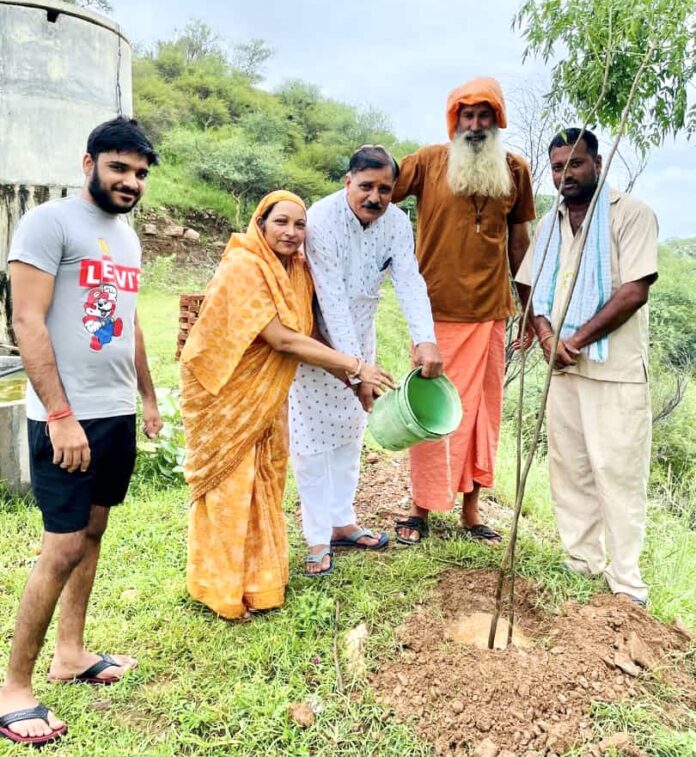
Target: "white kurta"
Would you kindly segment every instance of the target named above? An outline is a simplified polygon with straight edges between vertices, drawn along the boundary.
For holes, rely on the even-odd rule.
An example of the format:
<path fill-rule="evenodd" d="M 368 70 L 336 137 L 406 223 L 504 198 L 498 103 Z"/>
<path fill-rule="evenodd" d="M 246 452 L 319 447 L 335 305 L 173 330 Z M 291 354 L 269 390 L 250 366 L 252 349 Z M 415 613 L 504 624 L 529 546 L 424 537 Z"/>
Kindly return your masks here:
<path fill-rule="evenodd" d="M 391 275 L 400 305 L 414 343 L 435 342 L 433 321 L 425 282 L 420 274 L 414 252 L 413 234 L 408 216 L 392 204 L 385 214 L 364 229 L 348 205 L 345 190 L 340 190 L 316 203 L 308 210 L 308 231 L 306 251 L 320 309 L 318 325 L 326 341 L 341 352 L 363 357 L 368 363 L 375 360 L 375 319 L 381 286 L 387 274 Z M 362 440 L 367 417 L 355 395 L 340 381 L 322 369 L 301 364 L 290 392 L 290 425 L 293 454 L 312 455 Z"/>

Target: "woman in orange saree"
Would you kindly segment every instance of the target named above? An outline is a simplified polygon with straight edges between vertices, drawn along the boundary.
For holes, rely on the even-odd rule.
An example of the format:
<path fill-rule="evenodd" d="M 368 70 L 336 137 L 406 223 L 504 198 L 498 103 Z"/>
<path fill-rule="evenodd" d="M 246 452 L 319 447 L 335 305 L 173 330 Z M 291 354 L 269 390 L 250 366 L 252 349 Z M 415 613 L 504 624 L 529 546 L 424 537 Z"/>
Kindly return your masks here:
<path fill-rule="evenodd" d="M 288 548 L 282 501 L 287 469 L 287 452 L 284 407 L 298 363 L 302 361 L 385 387 L 394 386 L 391 377 L 375 366 L 365 365 L 360 357 L 342 354 L 312 339 L 312 286 L 309 271 L 298 252 L 305 238 L 306 216 L 303 201 L 291 192 L 276 191 L 263 198 L 252 217 L 246 233 L 232 235 L 207 292 L 197 321 L 191 331 L 181 355 L 181 408 L 186 439 L 185 476 L 190 488 L 192 504 L 188 538 L 187 585 L 190 595 L 227 619 L 241 618 L 250 610 L 264 610 L 282 606 L 288 577 Z"/>

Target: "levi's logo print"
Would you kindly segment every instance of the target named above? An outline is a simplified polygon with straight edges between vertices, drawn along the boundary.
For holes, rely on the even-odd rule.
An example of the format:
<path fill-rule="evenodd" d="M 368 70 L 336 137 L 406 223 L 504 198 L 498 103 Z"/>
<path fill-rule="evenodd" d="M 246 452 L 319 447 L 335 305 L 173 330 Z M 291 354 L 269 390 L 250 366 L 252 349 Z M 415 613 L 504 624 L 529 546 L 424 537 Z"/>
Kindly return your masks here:
<path fill-rule="evenodd" d="M 121 337 L 123 330 L 123 320 L 117 314 L 119 292 L 138 292 L 141 269 L 115 264 L 110 256 L 109 244 L 101 237 L 97 243 L 103 256 L 99 259 L 82 259 L 80 269 L 79 286 L 88 289 L 87 295 L 83 305 L 84 313 L 82 320 L 86 333 L 89 337 L 89 349 L 99 352 L 114 339 Z"/>

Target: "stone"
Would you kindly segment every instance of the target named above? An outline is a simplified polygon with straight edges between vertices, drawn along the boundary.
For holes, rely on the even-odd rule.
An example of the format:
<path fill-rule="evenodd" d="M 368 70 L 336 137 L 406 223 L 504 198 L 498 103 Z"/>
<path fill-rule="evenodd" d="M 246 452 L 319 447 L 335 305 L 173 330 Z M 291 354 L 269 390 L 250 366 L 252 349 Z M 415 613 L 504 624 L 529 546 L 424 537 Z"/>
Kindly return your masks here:
<path fill-rule="evenodd" d="M 309 705 L 303 702 L 291 704 L 288 711 L 290 719 L 298 726 L 303 729 L 310 727 L 314 723 L 315 719 L 314 713 Z"/>
<path fill-rule="evenodd" d="M 626 652 L 621 652 L 617 651 L 614 656 L 614 665 L 628 675 L 635 677 L 641 674 L 641 669 L 637 666 Z"/>
<path fill-rule="evenodd" d="M 629 734 L 625 732 L 619 732 L 600 741 L 598 745 L 601 754 L 606 754 L 612 749 L 616 750 L 619 754 L 623 750 L 627 749 L 631 744 L 631 738 Z"/>
<path fill-rule="evenodd" d="M 463 702 L 459 700 L 453 700 L 451 703 L 451 708 L 455 714 L 459 714 L 463 712 L 465 708 Z"/>
<path fill-rule="evenodd" d="M 184 227 L 172 224 L 168 226 L 163 230 L 163 235 L 171 237 L 183 237 L 185 231 Z"/>
<path fill-rule="evenodd" d="M 200 238 L 200 233 L 190 228 L 186 228 L 183 234 L 183 239 L 190 241 L 198 241 Z"/>
<path fill-rule="evenodd" d="M 380 459 L 380 455 L 376 452 L 370 452 L 365 455 L 365 461 L 369 464 L 374 464 L 378 463 Z"/>
<path fill-rule="evenodd" d="M 516 757 L 518 756 L 514 753 L 508 750 L 502 750 L 498 753 L 498 757 Z"/>
<path fill-rule="evenodd" d="M 490 739 L 488 738 L 478 743 L 473 752 L 473 757 L 499 757 L 499 747 Z"/>
<path fill-rule="evenodd" d="M 366 623 L 362 623 L 344 634 L 344 645 L 346 661 L 346 667 L 350 675 L 357 677 L 364 675 L 367 669 L 365 659 L 365 642 L 369 635 L 368 629 Z"/>
<path fill-rule="evenodd" d="M 635 632 L 631 632 L 628 639 L 627 647 L 629 656 L 636 664 L 645 669 L 650 669 L 657 664 L 657 659 L 648 646 Z"/>
<path fill-rule="evenodd" d="M 121 602 L 131 602 L 135 601 L 138 597 L 138 593 L 136 589 L 129 589 L 123 591 L 120 596 Z"/>
<path fill-rule="evenodd" d="M 213 247 L 218 249 L 222 249 L 226 247 L 227 243 L 226 242 L 221 240 L 216 240 L 218 241 L 213 242 Z"/>
<path fill-rule="evenodd" d="M 155 224 L 151 223 L 145 223 L 143 227 L 142 231 L 144 235 L 152 236 L 157 234 L 157 228 Z"/>
<path fill-rule="evenodd" d="M 485 733 L 491 730 L 491 722 L 483 717 L 479 717 L 476 721 L 475 725 L 478 731 Z"/>

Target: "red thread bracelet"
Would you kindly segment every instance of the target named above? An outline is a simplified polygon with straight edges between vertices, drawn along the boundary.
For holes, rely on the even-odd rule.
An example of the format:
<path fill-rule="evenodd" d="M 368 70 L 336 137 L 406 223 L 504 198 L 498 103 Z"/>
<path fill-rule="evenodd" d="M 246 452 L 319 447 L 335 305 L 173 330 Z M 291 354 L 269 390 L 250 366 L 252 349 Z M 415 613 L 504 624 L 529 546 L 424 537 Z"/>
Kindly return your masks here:
<path fill-rule="evenodd" d="M 69 407 L 47 414 L 47 423 L 63 419 L 69 417 L 73 415 L 73 411 L 71 407 Z"/>

